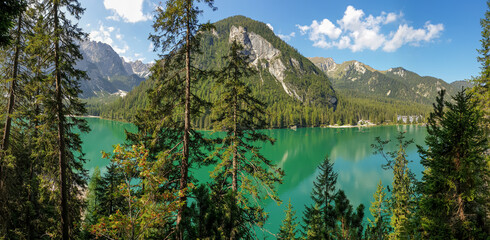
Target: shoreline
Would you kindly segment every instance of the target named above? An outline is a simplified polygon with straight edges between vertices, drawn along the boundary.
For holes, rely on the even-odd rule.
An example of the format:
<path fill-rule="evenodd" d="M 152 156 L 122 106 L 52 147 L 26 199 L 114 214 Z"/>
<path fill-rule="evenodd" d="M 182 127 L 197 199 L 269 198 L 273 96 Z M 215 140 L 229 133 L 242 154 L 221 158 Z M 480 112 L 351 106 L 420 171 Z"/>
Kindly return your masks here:
<path fill-rule="evenodd" d="M 409 126 L 413 125 L 420 126 L 424 126 L 427 124 L 425 123 L 418 123 L 416 124 L 378 124 L 356 125 L 334 125 L 312 126 L 298 126 L 295 128 L 318 128 L 316 127 L 325 128 L 339 129 L 348 128 L 358 128 L 369 127 L 390 126 L 395 126 L 404 125 Z M 85 115 L 83 116 L 71 116 L 71 117 L 92 118 L 100 119 L 104 120 L 115 121 L 125 123 L 131 123 L 123 120 L 110 119 L 101 117 L 102 116 L 89 115 Z M 290 127 L 284 127 L 282 128 L 266 128 L 269 129 L 287 129 L 296 130 Z M 196 130 L 207 131 L 214 131 L 211 129 L 198 129 Z"/>

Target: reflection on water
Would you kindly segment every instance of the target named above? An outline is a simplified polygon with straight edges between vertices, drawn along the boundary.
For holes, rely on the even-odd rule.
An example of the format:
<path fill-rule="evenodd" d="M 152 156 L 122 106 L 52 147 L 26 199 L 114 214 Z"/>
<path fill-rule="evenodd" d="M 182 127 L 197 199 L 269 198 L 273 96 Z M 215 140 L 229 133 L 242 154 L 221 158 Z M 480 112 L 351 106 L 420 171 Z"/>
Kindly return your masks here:
<path fill-rule="evenodd" d="M 366 208 L 366 217 L 369 213 L 370 201 L 380 179 L 386 185 L 392 182 L 392 173 L 380 169 L 384 161 L 380 156 L 373 156 L 371 146 L 374 142 L 375 137 L 379 136 L 383 139 L 391 139 L 395 142 L 399 131 L 406 132 L 407 139 L 414 139 L 416 144 L 424 145 L 424 139 L 426 135 L 425 126 L 388 126 L 364 128 L 331 129 L 321 128 L 300 128 L 295 131 L 287 129 L 263 130 L 276 140 L 275 145 L 265 144 L 262 151 L 265 156 L 273 161 L 286 172 L 282 185 L 278 186 L 278 192 L 284 203 L 291 199 L 299 220 L 301 219 L 305 204 L 310 204 L 310 195 L 314 180 L 318 174 L 317 167 L 323 160 L 327 154 L 334 163 L 334 169 L 338 174 L 338 187 L 343 189 L 351 202 L 356 206 L 362 202 Z M 92 170 L 95 166 L 105 167 L 109 161 L 101 158 L 101 150 L 112 152 L 112 145 L 125 142 L 124 128 L 135 132 L 135 127 L 130 124 L 98 119 L 87 119 L 92 129 L 91 133 L 82 135 L 83 147 L 88 161 L 85 165 L 86 169 Z M 270 215 L 266 228 L 275 234 L 284 216 L 285 204 L 278 206 L 273 202 L 268 202 L 266 208 Z M 410 159 L 414 161 L 410 166 L 419 177 L 422 170 L 414 144 L 407 151 Z M 193 176 L 202 181 L 206 181 L 212 166 L 197 170 L 191 170 Z M 395 149 L 392 143 L 391 149 Z"/>

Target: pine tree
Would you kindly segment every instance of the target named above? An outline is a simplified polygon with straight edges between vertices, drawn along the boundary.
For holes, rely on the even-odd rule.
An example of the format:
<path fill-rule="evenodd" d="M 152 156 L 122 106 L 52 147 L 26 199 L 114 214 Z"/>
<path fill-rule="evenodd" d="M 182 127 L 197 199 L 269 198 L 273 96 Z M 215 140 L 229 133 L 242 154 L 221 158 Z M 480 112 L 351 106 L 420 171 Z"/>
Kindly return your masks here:
<path fill-rule="evenodd" d="M 481 71 L 480 75 L 472 80 L 475 85 L 472 90 L 474 94 L 475 99 L 479 100 L 479 105 L 485 113 L 486 122 L 486 126 L 488 129 L 490 122 L 490 66 L 489 68 L 490 62 L 490 1 L 487 1 L 487 9 L 485 13 L 485 17 L 479 21 L 482 28 L 482 33 L 481 31 L 482 39 L 480 40 L 481 44 L 481 48 L 477 52 L 481 55 L 477 58 L 481 65 Z"/>
<path fill-rule="evenodd" d="M 296 218 L 295 215 L 296 211 L 293 211 L 293 208 L 291 204 L 291 198 L 288 203 L 287 209 L 285 211 L 285 217 L 280 228 L 279 234 L 277 236 L 278 239 L 283 239 L 292 240 L 296 239 L 297 231 L 296 229 L 298 225 L 296 222 Z"/>
<path fill-rule="evenodd" d="M 303 228 L 308 230 L 312 220 L 311 218 L 315 216 L 315 207 L 319 208 L 321 219 L 321 227 L 322 231 L 321 235 L 322 239 L 332 239 L 332 235 L 334 231 L 335 227 L 336 216 L 334 210 L 335 188 L 338 174 L 333 171 L 333 163 L 331 163 L 327 155 L 319 167 L 320 173 L 317 177 L 314 183 L 313 191 L 311 197 L 314 202 L 312 206 L 306 206 L 303 220 L 305 224 Z M 302 234 L 306 237 L 307 231 Z"/>
<path fill-rule="evenodd" d="M 406 150 L 409 145 L 413 143 L 413 140 L 406 141 L 403 132 L 400 132 L 397 138 L 398 151 L 385 152 L 384 149 L 385 145 L 391 141 L 389 140 L 382 141 L 378 136 L 376 139 L 377 143 L 372 145 L 375 150 L 375 154 L 381 154 L 387 163 L 382 165 L 383 169 L 393 171 L 392 193 L 390 199 L 390 210 L 392 214 L 391 221 L 391 226 L 393 230 L 390 235 L 394 238 L 413 238 L 417 231 L 418 224 L 411 222 L 417 219 L 416 218 L 418 201 L 418 195 L 416 191 L 417 180 L 408 166 L 409 161 L 407 158 Z"/>
<path fill-rule="evenodd" d="M 153 68 L 153 78 L 157 79 L 157 85 L 153 90 L 150 97 L 150 106 L 157 109 L 151 113 L 158 117 L 160 123 L 151 125 L 154 139 L 166 134 L 171 140 L 167 142 L 166 150 L 172 151 L 171 157 L 180 159 L 179 167 L 180 171 L 179 184 L 179 189 L 182 193 L 180 199 L 182 204 L 178 211 L 176 225 L 178 239 L 184 239 L 184 229 L 181 225 L 184 220 L 187 207 L 186 201 L 187 197 L 186 190 L 190 182 L 188 171 L 194 161 L 202 161 L 199 142 L 201 138 L 200 134 L 194 131 L 191 125 L 192 119 L 198 117 L 203 103 L 192 92 L 193 85 L 199 78 L 201 71 L 193 66 L 193 61 L 191 53 L 199 53 L 199 31 L 204 31 L 210 28 L 209 24 L 198 24 L 198 16 L 203 12 L 198 7 L 199 1 L 207 4 L 214 9 L 212 0 L 167 0 L 164 7 L 157 8 L 157 15 L 153 25 L 155 33 L 149 36 L 157 49 L 161 49 L 163 60 L 158 62 Z M 152 150 L 156 142 L 147 146 Z"/>
<path fill-rule="evenodd" d="M 79 135 L 74 132 L 75 128 L 86 133 L 89 129 L 85 120 L 69 116 L 82 116 L 85 112 L 85 107 L 78 97 L 79 92 L 79 80 L 86 77 L 86 73 L 75 68 L 76 61 L 82 58 L 78 44 L 86 36 L 77 25 L 72 23 L 72 19 L 79 19 L 84 11 L 79 2 L 75 0 L 65 1 L 59 0 L 43 1 L 39 9 L 39 14 L 45 16 L 46 22 L 44 28 L 50 36 L 49 40 L 41 39 L 34 43 L 43 46 L 45 51 L 52 51 L 45 62 L 51 65 L 44 70 L 48 77 L 44 79 L 45 91 L 40 93 L 44 98 L 46 105 L 43 110 L 46 115 L 44 126 L 47 131 L 56 130 L 56 143 L 50 142 L 50 139 L 45 139 L 46 143 L 50 145 L 51 150 L 56 151 L 58 162 L 58 171 L 56 184 L 59 190 L 60 233 L 62 239 L 68 239 L 80 229 L 74 229 L 74 223 L 79 221 L 82 202 L 80 198 L 80 190 L 85 188 L 86 172 L 83 168 L 84 159 L 81 150 L 81 143 Z M 53 170 L 51 165 L 46 168 Z M 55 164 L 50 161 L 46 164 Z"/>
<path fill-rule="evenodd" d="M 320 207 L 319 206 L 315 204 L 314 206 L 309 208 L 309 210 L 305 211 L 310 215 L 306 215 L 306 217 L 302 220 L 306 223 L 303 227 L 304 230 L 303 235 L 303 239 L 314 240 L 320 240 L 331 239 L 330 235 L 329 236 L 330 238 L 325 238 L 325 232 L 323 218 Z"/>
<path fill-rule="evenodd" d="M 252 75 L 254 71 L 250 68 L 248 57 L 242 54 L 243 49 L 236 41 L 231 44 L 229 55 L 225 57 L 227 63 L 219 73 L 216 81 L 217 87 L 222 89 L 220 98 L 213 108 L 213 112 L 216 117 L 214 123 L 214 128 L 227 134 L 221 141 L 221 145 L 214 154 L 219 157 L 220 161 L 211 175 L 225 190 L 231 181 L 231 189 L 236 197 L 236 204 L 241 208 L 254 210 L 249 212 L 249 222 L 242 221 L 242 224 L 253 224 L 262 225 L 266 218 L 260 217 L 254 220 L 253 216 L 264 216 L 263 208 L 259 205 L 254 203 L 260 201 L 264 196 L 280 202 L 275 190 L 275 184 L 282 182 L 283 170 L 277 168 L 272 162 L 261 154 L 257 143 L 264 142 L 274 143 L 273 139 L 258 130 L 266 127 L 264 104 L 252 96 L 250 87 L 246 85 L 243 79 Z M 242 216 L 237 216 L 238 220 Z M 229 236 L 234 240 L 234 236 Z"/>
<path fill-rule="evenodd" d="M 116 212 L 106 217 L 99 218 L 97 223 L 90 227 L 92 233 L 98 237 L 102 237 L 112 239 L 161 239 L 169 237 L 162 230 L 167 224 L 173 220 L 173 215 L 179 204 L 177 200 L 178 196 L 176 191 L 163 191 L 159 188 L 166 183 L 167 179 L 160 174 L 166 163 L 164 159 L 157 161 L 148 161 L 149 152 L 143 145 L 134 145 L 129 149 L 117 145 L 114 149 L 114 154 L 110 156 L 104 152 L 104 157 L 110 158 L 112 162 L 124 177 L 124 181 L 119 186 L 115 194 L 123 198 L 125 206 L 125 210 L 116 210 Z"/>
<path fill-rule="evenodd" d="M 20 15 L 23 9 L 22 2 L 17 0 L 5 0 L 0 2 L 0 47 L 3 47 L 11 43 L 11 36 L 9 33 L 9 31 L 12 27 L 14 25 L 15 19 L 19 15 Z"/>
<path fill-rule="evenodd" d="M 359 205 L 355 212 L 354 212 L 351 204 L 350 203 L 343 190 L 339 190 L 335 196 L 334 214 L 338 223 L 335 225 L 338 230 L 335 231 L 334 236 L 338 239 L 362 239 L 363 228 L 362 224 L 362 220 L 364 216 L 364 205 L 362 204 Z"/>
<path fill-rule="evenodd" d="M 368 219 L 370 225 L 367 226 L 366 233 L 367 239 L 380 239 L 378 240 L 388 239 L 389 234 L 391 230 L 389 221 L 390 213 L 386 195 L 385 188 L 382 184 L 381 179 L 377 186 L 377 189 L 373 196 L 374 200 L 371 203 L 370 211 L 373 219 Z"/>
<path fill-rule="evenodd" d="M 483 128 L 481 128 L 482 114 L 477 108 L 477 104 L 471 101 L 472 94 L 466 94 L 464 90 L 455 95 L 451 102 L 444 100 L 445 91 L 441 91 L 428 120 L 426 143 L 429 149 L 418 146 L 422 164 L 426 169 L 423 174 L 422 183 L 421 215 L 424 238 L 439 239 L 487 239 L 490 235 L 490 228 L 488 216 L 490 197 L 488 182 L 490 178 L 488 160 L 484 155 L 488 148 L 488 142 Z"/>

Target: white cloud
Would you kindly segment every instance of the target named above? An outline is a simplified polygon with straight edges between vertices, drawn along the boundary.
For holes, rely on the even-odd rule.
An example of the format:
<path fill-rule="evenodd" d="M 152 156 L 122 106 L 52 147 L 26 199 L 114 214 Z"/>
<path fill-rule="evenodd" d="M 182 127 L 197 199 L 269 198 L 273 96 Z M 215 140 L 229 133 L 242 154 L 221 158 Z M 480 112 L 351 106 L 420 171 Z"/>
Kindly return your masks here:
<path fill-rule="evenodd" d="M 266 23 L 267 27 L 269 27 L 269 30 L 270 28 L 273 32 L 274 30 L 274 29 L 272 25 L 268 23 Z"/>
<path fill-rule="evenodd" d="M 292 40 L 290 39 L 296 36 L 296 33 L 295 32 L 291 32 L 289 35 L 277 34 L 278 37 L 285 41 L 287 41 Z"/>
<path fill-rule="evenodd" d="M 443 30 L 444 30 L 444 26 L 441 24 L 434 25 L 427 21 L 423 29 L 416 29 L 406 24 L 400 25 L 397 31 L 393 34 L 393 38 L 384 45 L 383 50 L 389 52 L 395 51 L 403 45 L 405 44 L 409 44 L 413 46 L 419 46 L 421 42 L 429 42 L 436 38 L 438 38 Z"/>
<path fill-rule="evenodd" d="M 323 48 L 329 48 L 336 47 L 340 49 L 349 49 L 354 52 L 361 51 L 368 49 L 374 51 L 380 49 L 389 52 L 395 51 L 402 46 L 406 44 L 417 46 L 422 42 L 428 42 L 439 37 L 444 28 L 443 24 L 438 24 L 434 25 L 427 22 L 423 28 L 415 29 L 407 24 L 401 25 L 395 33 L 392 32 L 387 34 L 382 31 L 383 27 L 388 24 L 403 20 L 403 13 L 389 13 L 383 12 L 378 16 L 366 15 L 362 9 L 356 9 L 352 6 L 348 6 L 345 11 L 342 19 L 336 21 L 337 26 L 328 19 L 323 19 L 320 24 L 315 20 L 308 26 L 296 25 L 302 35 L 308 34 L 309 39 L 313 42 L 313 46 Z"/>
<path fill-rule="evenodd" d="M 126 22 L 134 23 L 137 22 L 150 20 L 152 18 L 150 14 L 143 14 L 143 0 L 104 0 L 104 6 L 105 8 L 114 12 L 114 15 L 106 18 L 116 21 L 123 20 Z"/>
<path fill-rule="evenodd" d="M 112 45 L 112 47 L 116 53 L 118 53 L 120 55 L 124 54 L 129 50 L 129 46 L 126 44 L 124 44 L 123 47 L 119 47 L 114 45 Z"/>
<path fill-rule="evenodd" d="M 148 52 L 153 52 L 154 50 L 154 46 L 153 42 L 150 42 L 149 46 L 148 47 Z"/>
<path fill-rule="evenodd" d="M 106 27 L 101 23 L 99 21 L 99 29 L 90 31 L 89 36 L 90 40 L 101 42 L 105 43 L 111 46 L 119 55 L 124 54 L 129 50 L 129 46 L 127 44 L 123 39 L 123 35 L 119 33 L 119 29 L 117 29 L 111 26 L 107 27 Z M 117 44 L 114 40 L 113 35 L 117 40 Z"/>
<path fill-rule="evenodd" d="M 94 41 L 97 41 L 105 43 L 111 45 L 115 42 L 113 40 L 111 37 L 111 32 L 115 31 L 113 27 L 104 27 L 101 23 L 98 30 L 92 30 L 89 34 L 89 38 Z"/>

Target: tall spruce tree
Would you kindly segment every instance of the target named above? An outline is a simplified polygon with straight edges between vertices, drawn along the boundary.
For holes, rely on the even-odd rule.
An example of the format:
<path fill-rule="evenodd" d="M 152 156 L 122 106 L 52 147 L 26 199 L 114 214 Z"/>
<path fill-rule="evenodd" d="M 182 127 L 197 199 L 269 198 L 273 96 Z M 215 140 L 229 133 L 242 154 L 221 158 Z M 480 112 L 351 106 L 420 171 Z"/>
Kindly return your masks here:
<path fill-rule="evenodd" d="M 330 161 L 327 155 L 319 167 L 320 173 L 317 177 L 314 183 L 313 191 L 311 195 L 313 202 L 312 206 L 306 206 L 303 220 L 305 224 L 303 227 L 306 230 L 303 233 L 304 237 L 307 237 L 309 229 L 313 229 L 308 225 L 312 225 L 313 218 L 318 217 L 317 215 L 320 214 L 321 224 L 320 228 L 322 232 L 320 233 L 321 239 L 332 239 L 335 230 L 336 218 L 334 207 L 334 203 L 336 192 L 335 192 L 338 174 L 334 172 L 333 165 Z"/>
<path fill-rule="evenodd" d="M 377 186 L 377 189 L 373 196 L 373 200 L 375 200 L 371 202 L 370 212 L 373 219 L 368 219 L 369 223 L 366 229 L 366 235 L 365 233 L 367 239 L 376 239 L 380 240 L 387 239 L 391 230 L 390 225 L 389 219 L 391 214 L 388 204 L 386 193 L 385 191 L 386 189 L 382 184 L 381 179 Z"/>
<path fill-rule="evenodd" d="M 46 19 L 46 28 L 51 36 L 48 42 L 43 42 L 46 51 L 53 52 L 47 60 L 51 66 L 46 70 L 50 74 L 45 83 L 51 87 L 42 93 L 46 98 L 46 109 L 48 115 L 46 121 L 47 126 L 56 128 L 56 143 L 53 147 L 57 154 L 58 163 L 58 171 L 56 184 L 59 189 L 60 230 L 62 239 L 68 239 L 79 229 L 74 229 L 74 223 L 79 220 L 81 214 L 80 209 L 82 202 L 80 198 L 80 190 L 85 187 L 86 172 L 83 168 L 83 153 L 81 153 L 81 143 L 79 135 L 74 132 L 75 128 L 86 133 L 89 129 L 85 120 L 71 116 L 79 116 L 85 114 L 85 107 L 78 97 L 81 92 L 79 88 L 79 80 L 86 77 L 86 73 L 75 68 L 76 61 L 82 58 L 78 45 L 86 36 L 78 26 L 71 21 L 74 19 L 79 20 L 84 11 L 80 4 L 77 0 L 53 0 L 42 2 L 42 13 Z"/>
<path fill-rule="evenodd" d="M 23 66 L 24 51 L 26 40 L 25 34 L 30 30 L 25 21 L 26 16 L 24 12 L 25 6 L 22 6 L 22 2 L 7 1 L 0 3 L 1 8 L 9 9 L 17 13 L 15 19 L 10 19 L 10 12 L 1 12 L 0 21 L 6 21 L 8 18 L 8 22 L 1 22 L 1 28 L 9 26 L 4 30 L 10 30 L 5 33 L 3 31 L 0 37 L 1 41 L 13 40 L 13 44 L 10 45 L 4 44 L 0 56 L 2 69 L 1 74 L 2 85 L 9 88 L 7 104 L 4 109 L 6 110 L 5 114 L 2 114 L 0 119 L 5 119 L 5 123 L 2 129 L 2 140 L 0 143 L 0 206 L 0 220 L 3 224 L 0 224 L 0 236 L 4 235 L 10 227 L 12 214 L 9 213 L 14 209 L 8 209 L 9 202 L 15 198 L 15 193 L 22 184 L 22 176 L 17 176 L 15 172 L 23 171 L 19 167 L 18 157 L 14 149 L 8 150 L 11 133 L 12 119 L 14 116 L 14 109 L 15 97 L 18 93 L 17 85 L 19 84 L 18 78 L 23 74 L 19 69 Z M 14 2 L 18 9 L 11 9 Z M 7 39 L 4 38 L 6 33 Z"/>
<path fill-rule="evenodd" d="M 375 150 L 374 154 L 380 154 L 386 161 L 386 163 L 382 165 L 383 169 L 393 171 L 393 179 L 390 200 L 390 210 L 392 214 L 391 221 L 391 226 L 393 230 L 390 234 L 392 237 L 397 239 L 414 238 L 418 231 L 417 228 L 419 224 L 412 222 L 418 218 L 416 218 L 419 196 L 416 191 L 417 183 L 415 176 L 408 165 L 409 161 L 407 157 L 406 150 L 409 145 L 413 143 L 413 140 L 406 141 L 403 131 L 397 137 L 397 143 L 398 150 L 395 151 L 385 152 L 385 145 L 391 141 L 389 140 L 381 140 L 378 136 L 376 139 L 376 144 L 372 144 L 372 146 Z"/>
<path fill-rule="evenodd" d="M 489 213 L 490 189 L 488 184 L 490 179 L 488 158 L 484 158 L 489 146 L 486 135 L 481 127 L 482 119 L 482 112 L 477 108 L 477 104 L 471 101 L 472 94 L 467 94 L 464 90 L 455 95 L 452 101 L 444 101 L 445 91 L 441 91 L 434 105 L 434 109 L 428 120 L 426 143 L 428 149 L 418 146 L 422 164 L 426 169 L 423 174 L 422 183 L 421 215 L 424 238 L 437 239 L 487 239 L 490 235 Z"/>
<path fill-rule="evenodd" d="M 225 132 L 226 136 L 222 139 L 220 147 L 216 150 L 215 155 L 219 157 L 220 161 L 211 175 L 226 190 L 229 186 L 236 197 L 236 203 L 240 208 L 252 210 L 245 219 L 250 219 L 240 224 L 253 224 L 262 225 L 265 218 L 261 217 L 255 219 L 251 216 L 265 216 L 263 209 L 260 205 L 254 203 L 261 200 L 264 196 L 280 202 L 275 190 L 275 185 L 282 182 L 283 171 L 275 166 L 272 161 L 263 156 L 257 144 L 263 142 L 274 143 L 273 139 L 259 130 L 266 127 L 264 105 L 252 95 L 250 87 L 243 80 L 256 72 L 250 68 L 248 56 L 243 54 L 243 48 L 235 40 L 231 45 L 229 54 L 224 58 L 226 62 L 224 67 L 219 73 L 216 81 L 217 87 L 222 89 L 220 97 L 212 110 L 215 116 L 214 125 L 215 130 Z M 240 220 L 240 216 L 235 216 Z M 232 234 L 231 239 L 235 239 Z"/>
<path fill-rule="evenodd" d="M 481 44 L 481 49 L 478 49 L 478 53 L 481 55 L 476 59 L 481 63 L 481 71 L 480 76 L 474 78 L 473 81 L 475 85 L 472 90 L 474 94 L 475 99 L 477 99 L 482 110 L 484 110 L 486 122 L 484 123 L 488 129 L 490 125 L 490 1 L 487 1 L 487 9 L 484 18 L 480 19 L 480 24 L 482 28 L 481 35 L 482 35 Z"/>
<path fill-rule="evenodd" d="M 336 230 L 333 235 L 335 239 L 362 239 L 363 228 L 362 221 L 364 214 L 364 205 L 360 204 L 355 211 L 350 203 L 343 190 L 339 190 L 335 195 L 334 206 L 334 215 L 337 221 L 335 225 Z"/>
<path fill-rule="evenodd" d="M 214 0 L 167 0 L 164 6 L 157 8 L 157 14 L 153 24 L 154 32 L 150 37 L 156 49 L 160 49 L 162 58 L 152 69 L 152 76 L 156 81 L 156 86 L 150 94 L 150 107 L 143 116 L 150 117 L 146 119 L 139 118 L 136 123 L 147 140 L 151 134 L 151 144 L 146 145 L 153 152 L 164 152 L 170 163 L 178 162 L 179 176 L 178 180 L 181 193 L 180 200 L 182 204 L 177 213 L 176 226 L 177 239 L 184 239 L 184 228 L 182 223 L 186 220 L 185 216 L 187 207 L 187 189 L 191 181 L 189 177 L 189 168 L 196 162 L 201 162 L 205 157 L 202 151 L 202 135 L 195 131 L 191 124 L 193 119 L 198 117 L 204 104 L 193 92 L 193 86 L 203 72 L 194 66 L 192 54 L 199 54 L 199 31 L 204 31 L 210 28 L 210 24 L 199 24 L 198 17 L 202 12 L 197 5 L 201 2 L 213 8 Z"/>
<path fill-rule="evenodd" d="M 293 211 L 293 207 L 291 203 L 291 198 L 288 203 L 287 209 L 285 211 L 285 217 L 280 228 L 279 232 L 277 236 L 278 239 L 291 240 L 297 239 L 296 237 L 297 233 L 297 229 L 298 223 L 296 223 L 296 219 L 295 215 L 296 211 Z"/>

